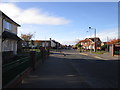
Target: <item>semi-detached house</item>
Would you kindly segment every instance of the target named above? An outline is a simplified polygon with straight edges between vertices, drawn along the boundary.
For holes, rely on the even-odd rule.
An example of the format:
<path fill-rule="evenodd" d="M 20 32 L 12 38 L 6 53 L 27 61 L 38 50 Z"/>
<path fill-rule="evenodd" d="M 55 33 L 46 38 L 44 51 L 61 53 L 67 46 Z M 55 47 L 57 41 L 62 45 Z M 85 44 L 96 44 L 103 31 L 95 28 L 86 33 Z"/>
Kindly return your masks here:
<path fill-rule="evenodd" d="M 1 34 L 2 38 L 1 42 L 2 42 L 1 46 L 1 50 L 2 52 L 6 52 L 10 54 L 17 54 L 17 43 L 21 40 L 17 35 L 17 27 L 19 27 L 21 26 L 14 21 L 1 11 L 0 10 L 1 15 L 0 16 L 0 30 L 2 34 L 2 36 Z"/>

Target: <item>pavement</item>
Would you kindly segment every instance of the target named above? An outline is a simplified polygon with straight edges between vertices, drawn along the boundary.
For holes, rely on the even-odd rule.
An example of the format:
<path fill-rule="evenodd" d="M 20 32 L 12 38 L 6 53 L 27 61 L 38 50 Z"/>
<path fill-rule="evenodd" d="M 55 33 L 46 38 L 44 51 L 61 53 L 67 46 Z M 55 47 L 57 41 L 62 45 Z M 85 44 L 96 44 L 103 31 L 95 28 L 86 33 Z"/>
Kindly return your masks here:
<path fill-rule="evenodd" d="M 79 54 L 88 56 L 92 57 L 103 60 L 119 60 L 120 57 L 118 56 L 113 56 L 108 52 L 107 52 L 103 54 L 95 54 L 88 52 L 82 52 Z"/>

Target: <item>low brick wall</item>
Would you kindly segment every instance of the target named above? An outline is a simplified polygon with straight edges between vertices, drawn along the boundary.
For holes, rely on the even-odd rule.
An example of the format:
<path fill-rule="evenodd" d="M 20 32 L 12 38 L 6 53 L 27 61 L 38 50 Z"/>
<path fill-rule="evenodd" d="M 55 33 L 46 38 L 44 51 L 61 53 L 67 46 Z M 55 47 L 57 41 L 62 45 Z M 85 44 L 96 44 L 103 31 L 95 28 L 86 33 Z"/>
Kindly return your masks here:
<path fill-rule="evenodd" d="M 120 45 L 114 44 L 112 44 L 111 48 L 112 56 L 120 56 L 119 53 L 120 55 Z M 114 52 L 117 51 L 119 54 L 118 55 Z"/>

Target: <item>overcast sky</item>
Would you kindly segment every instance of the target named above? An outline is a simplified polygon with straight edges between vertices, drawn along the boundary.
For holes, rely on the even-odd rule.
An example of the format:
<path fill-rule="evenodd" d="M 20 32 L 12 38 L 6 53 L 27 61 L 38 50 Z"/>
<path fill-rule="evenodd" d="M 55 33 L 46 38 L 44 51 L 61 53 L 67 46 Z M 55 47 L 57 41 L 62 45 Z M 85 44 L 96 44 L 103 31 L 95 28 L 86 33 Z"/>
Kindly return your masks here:
<path fill-rule="evenodd" d="M 117 38 L 118 36 L 118 3 L 116 2 L 12 2 L 10 3 L 0 3 L 0 10 L 2 11 L 10 17 L 19 24 L 22 26 L 19 28 L 18 29 L 18 36 L 20 36 L 22 32 L 23 33 L 32 33 L 34 34 L 34 38 L 32 39 L 39 40 L 47 40 L 50 38 L 51 38 L 63 44 L 75 44 L 75 41 L 84 39 L 87 37 L 94 37 L 94 29 L 90 30 L 87 28 L 90 26 L 96 29 L 98 38 L 99 36 L 102 41 L 106 41 L 108 36 L 109 39 Z"/>

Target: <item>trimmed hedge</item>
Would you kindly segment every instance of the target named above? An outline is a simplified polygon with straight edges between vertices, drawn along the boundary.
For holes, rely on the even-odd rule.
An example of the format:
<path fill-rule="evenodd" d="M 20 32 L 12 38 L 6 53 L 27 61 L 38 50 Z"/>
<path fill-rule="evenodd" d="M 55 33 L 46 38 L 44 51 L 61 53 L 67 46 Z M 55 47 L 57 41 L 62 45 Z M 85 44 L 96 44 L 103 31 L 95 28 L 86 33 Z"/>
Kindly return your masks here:
<path fill-rule="evenodd" d="M 120 51 L 114 51 L 114 55 L 120 55 Z"/>

